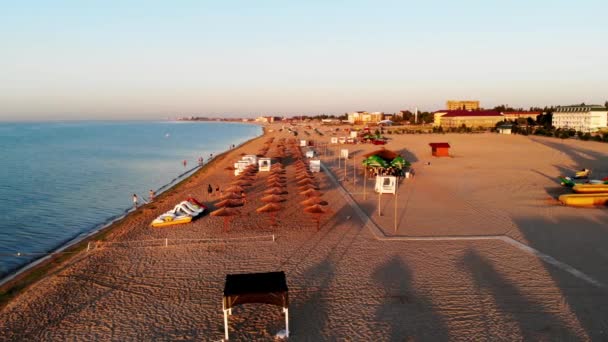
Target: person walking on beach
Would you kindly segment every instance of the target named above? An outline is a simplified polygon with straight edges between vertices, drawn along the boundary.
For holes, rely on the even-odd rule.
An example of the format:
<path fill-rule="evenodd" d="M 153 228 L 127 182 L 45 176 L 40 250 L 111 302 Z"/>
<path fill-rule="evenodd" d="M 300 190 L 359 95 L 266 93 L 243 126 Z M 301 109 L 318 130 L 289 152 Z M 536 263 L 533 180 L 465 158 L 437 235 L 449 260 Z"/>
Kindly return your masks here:
<path fill-rule="evenodd" d="M 155 192 L 151 189 L 150 191 L 149 189 L 149 201 L 151 202 L 153 201 L 155 196 Z"/>
<path fill-rule="evenodd" d="M 133 200 L 132 198 L 133 202 L 134 208 L 137 208 L 138 204 L 138 198 L 136 194 L 133 194 Z"/>
<path fill-rule="evenodd" d="M 213 192 L 213 189 L 211 185 L 212 184 L 208 184 L 207 193 L 208 191 L 208 195 L 210 198 Z"/>
<path fill-rule="evenodd" d="M 241 197 L 244 205 L 245 203 L 246 205 L 246 195 L 244 191 L 241 191 Z"/>

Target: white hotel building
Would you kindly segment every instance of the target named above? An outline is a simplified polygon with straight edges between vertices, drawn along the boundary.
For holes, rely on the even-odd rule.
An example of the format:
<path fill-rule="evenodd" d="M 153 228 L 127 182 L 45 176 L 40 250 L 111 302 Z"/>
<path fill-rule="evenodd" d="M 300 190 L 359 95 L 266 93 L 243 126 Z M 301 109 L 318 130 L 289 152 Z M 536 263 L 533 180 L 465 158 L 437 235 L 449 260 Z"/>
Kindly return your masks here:
<path fill-rule="evenodd" d="M 557 107 L 552 116 L 552 125 L 557 128 L 573 129 L 577 131 L 588 132 L 594 132 L 601 128 L 608 127 L 608 109 L 604 107 L 596 105 L 576 105 L 574 106 L 563 106 Z"/>

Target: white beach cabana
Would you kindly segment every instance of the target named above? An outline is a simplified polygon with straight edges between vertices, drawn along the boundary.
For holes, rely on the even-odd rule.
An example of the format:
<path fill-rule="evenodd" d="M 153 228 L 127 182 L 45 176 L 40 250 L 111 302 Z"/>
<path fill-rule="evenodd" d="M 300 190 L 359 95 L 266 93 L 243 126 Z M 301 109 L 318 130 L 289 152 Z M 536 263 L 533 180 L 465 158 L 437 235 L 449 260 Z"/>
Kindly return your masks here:
<path fill-rule="evenodd" d="M 320 160 L 311 160 L 309 164 L 309 170 L 312 172 L 320 172 L 321 168 Z"/>
<path fill-rule="evenodd" d="M 386 193 L 395 194 L 396 192 L 396 182 L 397 180 L 395 176 L 377 176 L 376 178 L 375 191 L 378 193 L 382 194 Z"/>
<path fill-rule="evenodd" d="M 271 166 L 272 162 L 271 163 L 271 158 L 259 158 L 258 161 L 259 172 L 268 172 L 271 170 Z"/>

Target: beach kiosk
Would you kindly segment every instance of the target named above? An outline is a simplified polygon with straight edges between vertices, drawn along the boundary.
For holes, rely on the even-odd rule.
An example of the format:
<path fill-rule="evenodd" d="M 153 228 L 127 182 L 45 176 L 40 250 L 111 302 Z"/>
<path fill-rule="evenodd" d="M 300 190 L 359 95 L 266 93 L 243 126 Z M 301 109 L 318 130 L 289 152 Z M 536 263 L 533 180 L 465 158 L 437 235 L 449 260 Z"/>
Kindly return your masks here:
<path fill-rule="evenodd" d="M 306 158 L 314 158 L 315 154 L 315 151 L 311 149 L 307 151 L 306 152 Z"/>
<path fill-rule="evenodd" d="M 311 160 L 309 164 L 309 170 L 314 173 L 315 172 L 320 172 L 321 168 L 320 160 Z"/>
<path fill-rule="evenodd" d="M 306 147 L 307 145 L 307 141 L 305 140 L 300 140 L 300 147 Z"/>
<path fill-rule="evenodd" d="M 259 158 L 258 163 L 259 171 L 262 172 L 264 171 L 269 172 L 271 169 L 271 158 Z"/>
<path fill-rule="evenodd" d="M 330 142 L 332 144 L 337 144 L 338 142 L 338 138 L 336 137 L 331 137 Z"/>
<path fill-rule="evenodd" d="M 432 150 L 432 155 L 436 157 L 449 157 L 449 150 L 450 146 L 449 143 L 445 142 L 440 142 L 436 143 L 430 143 L 429 146 L 431 146 Z"/>
<path fill-rule="evenodd" d="M 237 176 L 245 170 L 248 165 L 249 167 L 249 161 L 241 160 L 234 164 L 235 169 L 234 171 L 234 175 Z"/>
<path fill-rule="evenodd" d="M 396 177 L 394 176 L 377 176 L 376 178 L 375 191 L 380 194 L 388 193 L 391 194 L 395 194 L 396 192 Z"/>
<path fill-rule="evenodd" d="M 251 164 L 257 164 L 257 156 L 252 154 L 250 155 L 246 155 L 242 157 L 242 160 L 248 161 Z"/>
<path fill-rule="evenodd" d="M 281 307 L 285 317 L 285 323 L 286 327 L 284 333 L 285 337 L 289 337 L 289 325 L 288 306 L 289 302 L 288 293 L 288 289 L 284 271 L 278 272 L 257 273 L 237 274 L 228 274 L 226 277 L 223 298 L 223 307 L 225 336 L 225 340 L 229 340 L 228 318 L 232 313 L 232 308 L 239 305 L 251 303 L 271 304 Z"/>

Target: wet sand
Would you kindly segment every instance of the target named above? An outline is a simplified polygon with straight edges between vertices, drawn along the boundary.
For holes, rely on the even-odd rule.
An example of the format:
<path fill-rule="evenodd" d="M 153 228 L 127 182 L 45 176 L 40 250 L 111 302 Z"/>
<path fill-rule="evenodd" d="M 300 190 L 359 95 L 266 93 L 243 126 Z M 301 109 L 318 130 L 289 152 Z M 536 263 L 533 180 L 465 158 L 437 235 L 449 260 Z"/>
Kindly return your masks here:
<path fill-rule="evenodd" d="M 292 139 L 288 132 L 274 132 L 230 152 L 213 168 L 192 177 L 147 208 L 127 217 L 104 241 L 32 286 L 0 311 L 0 340 L 219 340 L 223 337 L 222 292 L 226 273 L 285 270 L 290 291 L 291 340 L 603 340 L 608 338 L 608 257 L 605 247 L 608 243 L 608 209 L 569 208 L 556 204 L 554 197 L 565 190 L 558 185 L 556 177 L 584 167 L 594 170 L 594 176 L 608 176 L 608 149 L 605 144 L 534 137 L 492 135 L 394 135 L 386 148 L 398 151 L 412 163 L 417 175 L 400 183 L 397 199 L 397 230 L 394 224 L 395 196 L 383 194 L 380 203 L 384 216 L 377 216 L 378 198 L 370 181 L 363 200 L 362 175 L 347 168 L 346 182 L 332 155 L 321 158 L 334 175 L 316 174 L 331 214 L 322 218 L 320 231 L 303 211 L 294 178 L 295 168 L 291 163 L 286 169 L 288 195 L 282 211 L 277 214 L 278 227 L 270 227 L 268 216 L 257 213 L 268 175 L 260 172 L 247 193 L 247 204 L 240 209 L 241 215 L 232 219 L 228 232 L 223 230 L 223 219 L 206 215 L 186 225 L 160 229 L 149 228 L 151 220 L 191 194 L 212 206 L 219 198 L 207 196 L 207 185 L 227 187 L 234 176 L 224 168 L 238 160 L 241 153 L 256 153 L 269 137 Z M 236 308 L 230 318 L 231 340 L 270 340 L 284 325 L 279 308 L 252 304 Z M 431 158 L 429 142 L 450 141 L 453 158 Z M 366 144 L 339 146 L 349 149 L 360 172 L 360 155 L 380 147 Z M 556 264 L 503 239 L 509 238 L 554 259 Z M 329 127 L 319 127 L 326 134 L 322 137 L 309 130 L 311 139 L 321 143 L 330 141 Z M 299 127 L 299 138 L 308 138 Z"/>

